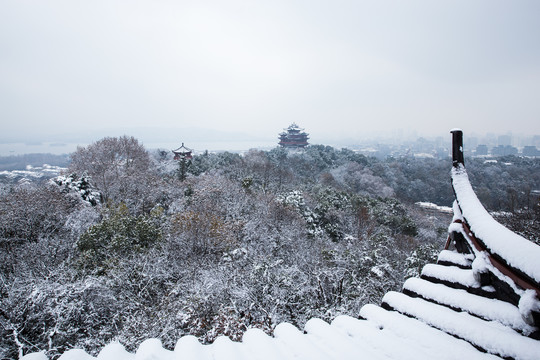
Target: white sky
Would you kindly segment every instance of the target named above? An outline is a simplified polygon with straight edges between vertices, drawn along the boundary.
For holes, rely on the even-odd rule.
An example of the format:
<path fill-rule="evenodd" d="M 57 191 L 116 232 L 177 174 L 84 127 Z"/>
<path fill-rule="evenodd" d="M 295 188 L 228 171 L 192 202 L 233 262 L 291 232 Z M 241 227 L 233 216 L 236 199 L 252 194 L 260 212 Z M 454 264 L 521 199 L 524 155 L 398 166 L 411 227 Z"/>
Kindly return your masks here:
<path fill-rule="evenodd" d="M 238 132 L 276 139 L 277 133 L 294 121 L 311 133 L 312 138 L 352 137 L 375 132 L 394 132 L 398 129 L 414 130 L 423 135 L 446 134 L 455 127 L 471 132 L 540 134 L 540 1 L 504 0 L 464 1 L 370 1 L 318 0 L 218 1 L 50 0 L 0 0 L 0 103 L 1 139 L 14 139 L 39 134 L 86 131 L 90 129 L 125 128 L 127 133 L 138 127 L 197 127 Z"/>

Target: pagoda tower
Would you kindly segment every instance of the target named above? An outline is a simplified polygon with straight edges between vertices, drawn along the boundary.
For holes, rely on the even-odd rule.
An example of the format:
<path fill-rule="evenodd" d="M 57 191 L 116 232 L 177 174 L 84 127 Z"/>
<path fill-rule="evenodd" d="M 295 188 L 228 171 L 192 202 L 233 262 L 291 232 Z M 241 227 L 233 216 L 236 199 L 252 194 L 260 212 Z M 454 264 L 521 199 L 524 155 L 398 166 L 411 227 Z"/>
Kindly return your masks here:
<path fill-rule="evenodd" d="M 301 128 L 295 123 L 292 123 L 288 128 L 284 129 L 285 131 L 279 134 L 279 145 L 286 148 L 303 148 L 308 145 L 307 139 L 309 139 L 309 135 Z"/>
<path fill-rule="evenodd" d="M 174 153 L 174 160 L 181 160 L 185 159 L 188 160 L 192 159 L 192 152 L 193 150 L 188 148 L 184 146 L 184 142 L 179 148 L 171 151 Z"/>
<path fill-rule="evenodd" d="M 188 148 L 184 146 L 184 142 L 180 147 L 172 151 L 174 154 L 174 160 L 178 160 L 179 162 L 178 176 L 181 181 L 185 180 L 186 174 L 187 169 L 191 163 L 191 160 L 193 156 L 192 153 L 193 150 Z"/>

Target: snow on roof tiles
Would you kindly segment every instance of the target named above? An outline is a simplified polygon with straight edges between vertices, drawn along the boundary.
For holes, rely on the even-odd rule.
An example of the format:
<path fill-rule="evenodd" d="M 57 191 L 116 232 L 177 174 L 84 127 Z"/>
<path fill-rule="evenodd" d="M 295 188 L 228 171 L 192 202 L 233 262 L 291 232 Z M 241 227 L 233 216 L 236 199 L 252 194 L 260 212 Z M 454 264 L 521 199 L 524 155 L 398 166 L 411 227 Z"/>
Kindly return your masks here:
<path fill-rule="evenodd" d="M 540 352 L 540 341 L 523 336 L 498 322 L 482 320 L 465 312 L 458 312 L 422 299 L 409 297 L 404 294 L 395 292 L 389 292 L 384 296 L 383 301 L 395 309 L 405 314 L 416 318 L 429 325 L 462 339 L 468 339 L 478 346 L 490 352 L 505 358 L 538 360 Z"/>
<path fill-rule="evenodd" d="M 278 360 L 325 360 L 368 359 L 372 360 L 383 359 L 455 359 L 458 353 L 468 359 L 488 359 L 492 357 L 477 350 L 467 342 L 455 338 L 412 319 L 370 305 L 363 308 L 362 313 L 368 317 L 375 317 L 374 321 L 356 319 L 348 316 L 339 316 L 330 324 L 318 319 L 312 319 L 305 325 L 305 333 L 285 322 L 277 326 L 275 336 L 271 337 L 258 329 L 249 329 L 244 335 L 242 342 L 234 342 L 226 337 L 220 337 L 212 344 L 202 346 L 194 336 L 181 337 L 174 350 L 165 350 L 158 339 L 148 339 L 141 344 L 135 354 L 128 353 L 121 344 L 113 343 L 103 348 L 96 358 L 100 360 L 148 359 L 157 360 L 187 359 L 244 360 Z M 85 360 L 96 359 L 80 349 L 66 351 L 59 360 Z M 43 360 L 48 358 L 42 353 L 35 353 L 22 358 L 26 360 Z"/>
<path fill-rule="evenodd" d="M 540 283 L 540 247 L 519 235 L 511 231 L 493 219 L 479 201 L 471 185 L 466 171 L 462 164 L 461 166 L 452 168 L 452 181 L 457 200 L 463 216 L 466 220 L 475 236 L 483 242 L 492 254 L 496 254 L 500 256 L 511 266 L 522 271 L 538 283 Z"/>
<path fill-rule="evenodd" d="M 415 293 L 426 299 L 434 301 L 439 304 L 444 304 L 453 308 L 460 309 L 469 313 L 481 315 L 483 318 L 496 321 L 526 334 L 530 334 L 538 329 L 526 323 L 522 317 L 517 307 L 507 302 L 495 299 L 491 299 L 473 295 L 462 289 L 454 289 L 440 284 L 436 284 L 429 281 L 417 278 L 409 278 L 404 285 L 404 289 Z"/>
<path fill-rule="evenodd" d="M 452 263 L 462 267 L 470 267 L 473 259 L 471 258 L 474 256 L 470 255 L 461 254 L 453 251 L 444 250 L 439 253 L 437 261 L 439 263 L 441 262 Z"/>

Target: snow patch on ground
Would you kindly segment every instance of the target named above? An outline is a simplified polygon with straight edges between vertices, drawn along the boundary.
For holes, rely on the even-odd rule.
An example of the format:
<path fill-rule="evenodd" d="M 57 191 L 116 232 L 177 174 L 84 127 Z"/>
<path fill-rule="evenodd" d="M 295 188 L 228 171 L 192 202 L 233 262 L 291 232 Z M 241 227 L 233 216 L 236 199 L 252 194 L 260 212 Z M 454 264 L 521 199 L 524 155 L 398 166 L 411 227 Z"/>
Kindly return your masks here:
<path fill-rule="evenodd" d="M 447 206 L 440 206 L 433 203 L 427 202 L 416 202 L 415 204 L 421 207 L 426 209 L 433 210 L 446 213 L 452 213 L 452 208 Z"/>

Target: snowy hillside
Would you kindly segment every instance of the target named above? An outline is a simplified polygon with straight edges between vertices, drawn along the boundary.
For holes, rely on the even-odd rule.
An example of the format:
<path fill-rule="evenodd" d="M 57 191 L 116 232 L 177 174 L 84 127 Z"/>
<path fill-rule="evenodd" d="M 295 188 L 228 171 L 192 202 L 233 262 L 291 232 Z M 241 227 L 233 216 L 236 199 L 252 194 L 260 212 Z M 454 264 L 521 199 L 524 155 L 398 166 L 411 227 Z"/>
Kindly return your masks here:
<path fill-rule="evenodd" d="M 298 152 L 252 150 L 243 155 L 225 152 L 194 155 L 179 176 L 180 165 L 166 152 L 148 153 L 134 137 L 106 138 L 74 153 L 67 172 L 48 181 L 13 182 L 0 191 L 0 358 L 98 359 L 121 358 L 153 359 L 170 358 L 310 358 L 347 358 L 365 354 L 367 358 L 400 359 L 460 358 L 492 358 L 533 359 L 538 345 L 538 300 L 532 288 L 525 287 L 498 274 L 488 251 L 476 249 L 472 233 L 477 227 L 464 196 L 454 208 L 454 225 L 445 200 L 453 194 L 448 181 L 449 161 L 391 159 L 382 162 L 347 150 L 315 145 Z M 487 192 L 484 184 L 496 182 L 500 174 L 496 165 L 477 163 L 473 168 L 488 175 L 482 178 L 479 194 L 484 201 L 499 204 L 509 222 L 523 213 L 520 231 L 535 234 L 534 208 L 526 208 L 522 192 Z M 537 164 L 524 162 L 505 177 L 507 186 L 519 189 L 520 180 L 533 178 Z M 524 239 L 515 242 L 510 259 L 529 259 L 536 257 L 535 245 L 520 246 Z M 505 249 L 497 252 L 498 259 L 504 259 Z M 535 273 L 523 268 L 523 274 Z"/>

